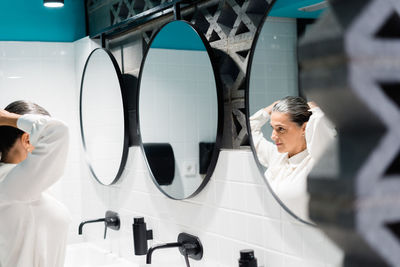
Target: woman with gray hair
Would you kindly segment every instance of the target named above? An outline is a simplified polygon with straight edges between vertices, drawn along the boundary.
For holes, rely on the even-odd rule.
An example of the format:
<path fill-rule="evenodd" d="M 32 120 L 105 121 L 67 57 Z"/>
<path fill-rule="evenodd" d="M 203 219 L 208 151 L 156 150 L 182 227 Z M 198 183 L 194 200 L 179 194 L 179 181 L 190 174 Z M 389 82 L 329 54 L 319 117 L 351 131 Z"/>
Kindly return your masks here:
<path fill-rule="evenodd" d="M 253 142 L 259 160 L 262 165 L 268 168 L 265 173 L 265 177 L 275 194 L 298 216 L 304 218 L 308 218 L 307 206 L 308 200 L 306 179 L 308 175 L 315 163 L 324 152 L 327 147 L 333 140 L 336 132 L 331 124 L 326 118 L 320 108 L 311 102 L 307 103 L 303 98 L 299 97 L 288 96 L 255 113 L 250 119 L 250 124 Z M 274 143 L 265 139 L 261 130 L 261 128 L 269 121 L 272 128 L 271 138 Z"/>

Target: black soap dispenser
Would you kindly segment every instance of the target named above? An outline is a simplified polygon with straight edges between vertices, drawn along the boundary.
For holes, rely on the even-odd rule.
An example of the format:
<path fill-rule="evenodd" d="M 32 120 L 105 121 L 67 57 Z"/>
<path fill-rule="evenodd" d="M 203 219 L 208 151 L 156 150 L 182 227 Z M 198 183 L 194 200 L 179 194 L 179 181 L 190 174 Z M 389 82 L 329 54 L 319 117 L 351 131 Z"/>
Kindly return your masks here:
<path fill-rule="evenodd" d="M 254 255 L 254 251 L 250 249 L 245 249 L 240 251 L 239 267 L 257 267 L 257 260 Z"/>
<path fill-rule="evenodd" d="M 134 222 L 132 226 L 133 227 L 133 231 L 134 247 L 135 255 L 146 255 L 148 250 L 148 246 L 147 241 L 153 239 L 153 235 L 152 230 L 147 230 L 146 224 L 143 217 L 134 217 Z"/>

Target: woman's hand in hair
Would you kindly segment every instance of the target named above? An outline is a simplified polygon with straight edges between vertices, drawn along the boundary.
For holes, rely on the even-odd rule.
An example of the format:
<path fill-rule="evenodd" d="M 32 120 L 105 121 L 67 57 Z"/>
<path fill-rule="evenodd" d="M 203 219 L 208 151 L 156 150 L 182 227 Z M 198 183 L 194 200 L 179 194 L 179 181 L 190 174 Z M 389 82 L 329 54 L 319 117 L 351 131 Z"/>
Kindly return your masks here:
<path fill-rule="evenodd" d="M 0 126 L 8 126 L 17 127 L 17 122 L 19 118 L 22 116 L 14 113 L 11 113 L 5 110 L 0 109 Z"/>
<path fill-rule="evenodd" d="M 265 108 L 264 109 L 270 116 L 272 111 L 272 110 L 275 104 L 279 102 L 279 100 L 272 103 L 272 104 Z"/>
<path fill-rule="evenodd" d="M 310 108 L 311 109 L 319 106 L 314 102 L 312 101 L 308 102 L 307 103 Z"/>

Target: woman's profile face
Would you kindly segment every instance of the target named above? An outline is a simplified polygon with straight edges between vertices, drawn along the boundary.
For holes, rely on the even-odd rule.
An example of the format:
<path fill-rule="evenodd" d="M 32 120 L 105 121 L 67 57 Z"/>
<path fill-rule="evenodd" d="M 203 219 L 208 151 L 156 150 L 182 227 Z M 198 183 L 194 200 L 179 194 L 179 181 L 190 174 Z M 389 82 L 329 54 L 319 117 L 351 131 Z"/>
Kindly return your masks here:
<path fill-rule="evenodd" d="M 301 126 L 294 122 L 290 120 L 289 114 L 275 111 L 271 113 L 270 124 L 273 130 L 271 136 L 271 138 L 277 146 L 278 152 L 283 153 L 287 152 L 289 157 L 290 157 L 306 149 L 305 133 L 305 129 L 306 123 Z"/>

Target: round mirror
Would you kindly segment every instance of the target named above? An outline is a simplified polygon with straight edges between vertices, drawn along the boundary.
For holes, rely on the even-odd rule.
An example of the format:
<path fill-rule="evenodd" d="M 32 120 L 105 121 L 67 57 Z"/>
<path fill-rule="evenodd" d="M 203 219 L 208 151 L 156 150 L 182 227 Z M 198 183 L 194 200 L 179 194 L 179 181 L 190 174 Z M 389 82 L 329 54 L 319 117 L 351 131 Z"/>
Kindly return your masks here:
<path fill-rule="evenodd" d="M 304 96 L 299 96 L 301 91 L 298 82 L 298 67 L 297 52 L 298 36 L 302 21 L 291 18 L 268 17 L 261 29 L 255 48 L 252 53 L 251 74 L 246 98 L 247 104 L 248 126 L 252 149 L 260 170 L 267 184 L 276 198 L 289 213 L 304 222 L 310 222 L 308 212 L 309 196 L 307 192 L 307 178 L 316 163 L 326 151 L 327 147 L 333 147 L 336 131 L 319 106 L 310 99 L 306 100 Z"/>
<path fill-rule="evenodd" d="M 128 140 L 123 99 L 122 94 L 122 87 L 123 85 L 121 73 L 114 57 L 109 51 L 100 48 L 93 51 L 89 56 L 86 62 L 81 82 L 80 101 L 80 114 L 81 134 L 87 162 L 91 172 L 98 182 L 104 185 L 110 185 L 116 182 L 121 175 L 126 162 L 128 151 Z"/>
<path fill-rule="evenodd" d="M 211 50 L 201 34 L 196 31 L 190 24 L 182 21 L 173 21 L 162 27 L 152 40 L 143 60 L 139 77 L 140 84 L 138 102 L 138 116 L 142 149 L 153 180 L 159 189 L 170 198 L 177 199 L 184 199 L 196 195 L 207 183 L 214 169 L 218 156 L 222 132 L 222 108 L 219 100 L 221 96 L 217 91 L 218 81 L 215 74 L 215 69 L 210 59 Z"/>

